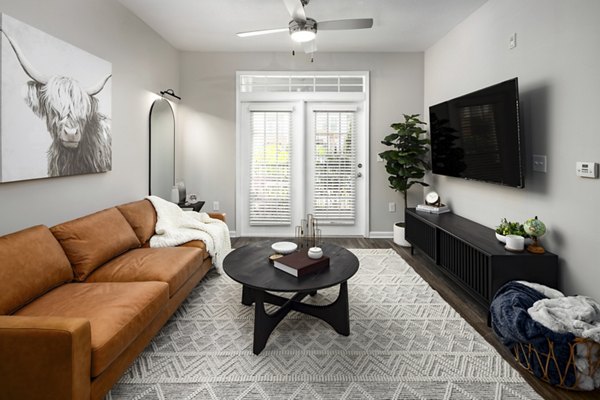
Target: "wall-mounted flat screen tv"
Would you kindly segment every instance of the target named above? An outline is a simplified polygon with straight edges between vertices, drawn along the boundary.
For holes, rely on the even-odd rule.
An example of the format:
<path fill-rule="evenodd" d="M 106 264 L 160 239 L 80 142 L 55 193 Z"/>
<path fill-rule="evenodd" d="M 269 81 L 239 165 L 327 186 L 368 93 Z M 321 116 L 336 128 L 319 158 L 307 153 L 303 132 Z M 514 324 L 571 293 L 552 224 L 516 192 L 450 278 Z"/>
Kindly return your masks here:
<path fill-rule="evenodd" d="M 518 80 L 515 78 L 429 107 L 431 139 L 432 172 L 436 174 L 488 182 L 520 188 L 524 187 L 523 149 L 522 145 L 523 141 L 520 126 L 518 86 Z"/>

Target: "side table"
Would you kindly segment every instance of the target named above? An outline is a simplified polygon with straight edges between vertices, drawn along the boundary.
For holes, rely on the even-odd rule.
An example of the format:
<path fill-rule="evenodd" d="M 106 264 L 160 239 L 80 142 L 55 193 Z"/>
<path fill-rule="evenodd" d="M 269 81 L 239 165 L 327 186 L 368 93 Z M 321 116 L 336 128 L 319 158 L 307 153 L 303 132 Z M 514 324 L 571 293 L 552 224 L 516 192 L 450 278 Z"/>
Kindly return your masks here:
<path fill-rule="evenodd" d="M 196 201 L 198 202 L 190 203 L 186 202 L 178 203 L 179 207 L 185 210 L 191 210 L 199 213 L 205 203 L 205 201 Z"/>

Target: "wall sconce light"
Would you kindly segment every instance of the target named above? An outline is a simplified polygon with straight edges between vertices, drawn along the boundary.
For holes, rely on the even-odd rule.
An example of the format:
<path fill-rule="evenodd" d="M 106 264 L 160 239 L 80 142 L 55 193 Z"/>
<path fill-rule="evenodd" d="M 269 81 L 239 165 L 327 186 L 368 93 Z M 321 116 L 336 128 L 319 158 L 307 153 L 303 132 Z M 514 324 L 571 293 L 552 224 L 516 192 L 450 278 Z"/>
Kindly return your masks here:
<path fill-rule="evenodd" d="M 160 91 L 161 96 L 168 95 L 178 99 L 179 100 L 181 100 L 181 97 L 177 96 L 174 91 L 173 89 L 168 89 L 164 91 Z"/>

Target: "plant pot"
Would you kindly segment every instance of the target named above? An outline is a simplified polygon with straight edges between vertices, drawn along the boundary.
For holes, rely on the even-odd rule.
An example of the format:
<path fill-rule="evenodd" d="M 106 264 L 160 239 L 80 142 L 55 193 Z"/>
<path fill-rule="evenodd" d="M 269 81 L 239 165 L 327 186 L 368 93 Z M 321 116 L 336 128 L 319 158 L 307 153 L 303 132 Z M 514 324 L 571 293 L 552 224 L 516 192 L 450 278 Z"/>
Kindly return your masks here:
<path fill-rule="evenodd" d="M 506 243 L 506 236 L 495 233 L 496 237 L 497 240 L 502 243 Z M 531 238 L 525 238 L 525 245 L 528 245 L 533 243 L 533 239 Z"/>
<path fill-rule="evenodd" d="M 402 223 L 396 223 L 394 226 L 394 234 L 393 239 L 394 243 L 395 243 L 403 247 L 411 247 L 411 244 L 407 241 L 405 239 L 405 223 L 401 222 Z"/>

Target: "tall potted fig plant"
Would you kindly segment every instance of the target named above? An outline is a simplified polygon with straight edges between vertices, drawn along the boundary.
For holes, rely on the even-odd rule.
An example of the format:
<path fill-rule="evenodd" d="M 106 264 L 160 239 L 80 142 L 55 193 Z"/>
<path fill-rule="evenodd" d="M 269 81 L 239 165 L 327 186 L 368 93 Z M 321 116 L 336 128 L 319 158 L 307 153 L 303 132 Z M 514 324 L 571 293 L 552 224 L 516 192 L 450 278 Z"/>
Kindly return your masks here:
<path fill-rule="evenodd" d="M 427 133 L 422 126 L 426 124 L 419 119 L 419 114 L 409 115 L 404 114 L 404 122 L 392 123 L 391 127 L 397 132 L 387 135 L 381 143 L 392 148 L 378 154 L 385 162 L 385 168 L 389 175 L 390 188 L 402 193 L 404 200 L 404 212 L 407 207 L 407 194 L 409 189 L 416 184 L 428 186 L 426 182 L 422 181 L 426 171 L 430 170 L 430 166 L 425 157 L 430 141 L 423 135 Z M 394 227 L 394 242 L 403 246 L 411 246 L 404 238 L 405 222 L 397 222 Z M 403 212 L 402 220 L 405 214 Z"/>

